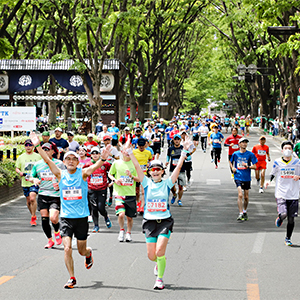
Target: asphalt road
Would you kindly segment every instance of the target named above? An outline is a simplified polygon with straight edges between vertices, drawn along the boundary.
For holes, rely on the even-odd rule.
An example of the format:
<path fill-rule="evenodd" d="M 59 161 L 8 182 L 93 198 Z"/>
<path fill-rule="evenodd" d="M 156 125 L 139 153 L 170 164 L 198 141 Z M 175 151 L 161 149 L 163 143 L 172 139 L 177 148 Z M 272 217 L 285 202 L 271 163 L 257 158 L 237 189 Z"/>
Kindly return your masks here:
<path fill-rule="evenodd" d="M 0 299 L 75 299 L 184 299 L 300 299 L 297 283 L 299 266 L 300 236 L 297 221 L 292 239 L 294 247 L 284 246 L 286 223 L 280 228 L 275 228 L 276 206 L 274 198 L 274 186 L 270 186 L 264 194 L 258 194 L 258 188 L 254 181 L 250 193 L 250 204 L 248 209 L 249 221 L 240 224 L 236 220 L 238 214 L 237 203 L 237 192 L 229 171 L 227 159 L 227 151 L 223 149 L 222 157 L 219 169 L 215 170 L 210 158 L 209 152 L 205 154 L 198 150 L 193 157 L 193 182 L 183 196 L 183 208 L 173 204 L 171 211 L 175 220 L 174 232 L 171 237 L 167 251 L 167 265 L 164 278 L 165 289 L 161 291 L 152 290 L 155 280 L 153 273 L 154 262 L 148 261 L 145 241 L 141 229 L 142 216 L 138 216 L 134 221 L 132 235 L 133 243 L 118 243 L 118 225 L 113 208 L 108 208 L 113 224 L 112 229 L 105 229 L 104 220 L 100 222 L 100 233 L 91 233 L 87 244 L 93 248 L 94 264 L 90 271 L 84 268 L 84 259 L 78 254 L 75 242 L 73 254 L 77 287 L 72 290 L 64 290 L 63 286 L 69 277 L 65 267 L 63 247 L 59 246 L 49 250 L 44 249 L 46 238 L 42 231 L 40 217 L 36 228 L 29 226 L 30 217 L 23 197 L 0 206 Z M 268 136 L 267 143 L 270 147 L 272 161 L 280 155 L 279 142 Z M 258 141 L 259 133 L 252 131 L 250 136 L 249 151 Z"/>

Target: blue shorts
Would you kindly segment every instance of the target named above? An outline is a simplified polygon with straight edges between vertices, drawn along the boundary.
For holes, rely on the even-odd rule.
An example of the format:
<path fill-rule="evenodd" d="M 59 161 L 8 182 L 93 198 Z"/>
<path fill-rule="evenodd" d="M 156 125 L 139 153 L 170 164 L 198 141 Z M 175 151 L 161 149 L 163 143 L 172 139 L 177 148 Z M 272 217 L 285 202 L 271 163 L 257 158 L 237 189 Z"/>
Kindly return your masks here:
<path fill-rule="evenodd" d="M 248 190 L 251 189 L 251 181 L 245 181 L 235 180 L 236 186 L 237 187 L 241 186 L 240 187 L 244 190 Z"/>
<path fill-rule="evenodd" d="M 28 197 L 31 192 L 36 192 L 34 193 L 38 194 L 39 188 L 38 186 L 33 185 L 30 187 L 22 187 L 23 189 L 23 193 L 25 197 Z"/>

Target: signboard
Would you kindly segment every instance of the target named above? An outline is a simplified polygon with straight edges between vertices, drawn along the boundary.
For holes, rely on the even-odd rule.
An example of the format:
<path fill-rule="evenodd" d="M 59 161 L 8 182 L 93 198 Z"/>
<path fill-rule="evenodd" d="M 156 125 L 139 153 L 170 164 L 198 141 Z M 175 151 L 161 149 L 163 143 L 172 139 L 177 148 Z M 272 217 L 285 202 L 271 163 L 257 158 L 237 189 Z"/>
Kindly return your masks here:
<path fill-rule="evenodd" d="M 0 131 L 25 131 L 36 130 L 36 108 L 34 107 L 22 107 L 19 106 L 15 107 L 0 107 Z"/>
<path fill-rule="evenodd" d="M 168 106 L 168 102 L 159 102 L 159 105 L 162 106 Z"/>

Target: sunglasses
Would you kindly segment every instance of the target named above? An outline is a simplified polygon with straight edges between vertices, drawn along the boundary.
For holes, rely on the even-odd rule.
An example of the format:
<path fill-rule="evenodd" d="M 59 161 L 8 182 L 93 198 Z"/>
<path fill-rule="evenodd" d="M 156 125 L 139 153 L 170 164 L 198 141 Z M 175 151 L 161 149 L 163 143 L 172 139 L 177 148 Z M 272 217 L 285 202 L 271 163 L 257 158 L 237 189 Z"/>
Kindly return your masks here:
<path fill-rule="evenodd" d="M 162 168 L 158 167 L 153 167 L 149 169 L 151 170 L 149 171 L 153 171 L 151 172 L 156 171 L 157 171 L 157 172 L 162 170 Z"/>
<path fill-rule="evenodd" d="M 46 152 L 52 150 L 48 148 L 43 148 L 44 152 L 45 150 Z"/>
<path fill-rule="evenodd" d="M 26 142 L 25 147 L 32 147 L 33 145 L 34 144 L 27 143 Z"/>
<path fill-rule="evenodd" d="M 95 151 L 91 153 L 92 155 L 95 154 L 101 154 L 99 152 L 95 152 Z"/>

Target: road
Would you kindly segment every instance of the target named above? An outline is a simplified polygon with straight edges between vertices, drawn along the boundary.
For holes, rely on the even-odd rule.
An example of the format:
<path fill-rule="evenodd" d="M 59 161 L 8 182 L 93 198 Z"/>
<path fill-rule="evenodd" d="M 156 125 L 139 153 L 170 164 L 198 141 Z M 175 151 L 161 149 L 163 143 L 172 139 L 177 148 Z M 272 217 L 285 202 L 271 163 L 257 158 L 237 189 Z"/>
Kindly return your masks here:
<path fill-rule="evenodd" d="M 141 215 L 135 219 L 132 233 L 133 243 L 118 243 L 118 227 L 113 208 L 108 208 L 113 224 L 112 229 L 106 229 L 103 220 L 100 224 L 100 233 L 91 233 L 87 244 L 93 248 L 94 265 L 89 271 L 84 268 L 84 260 L 77 252 L 75 243 L 73 254 L 75 265 L 75 273 L 78 285 L 72 290 L 64 290 L 63 286 L 69 277 L 64 264 L 64 255 L 62 245 L 49 250 L 43 249 L 46 242 L 39 218 L 37 227 L 33 228 L 29 226 L 29 214 L 23 197 L 0 206 L 0 299 L 75 299 L 154 299 L 170 299 L 175 297 L 179 299 L 299 299 L 297 283 L 299 265 L 300 237 L 297 221 L 292 240 L 295 247 L 288 247 L 284 245 L 286 223 L 280 228 L 275 228 L 276 208 L 274 197 L 274 186 L 270 186 L 264 194 L 258 194 L 258 186 L 253 182 L 250 192 L 250 204 L 248 209 L 249 221 L 240 224 L 236 220 L 238 214 L 237 203 L 237 192 L 229 171 L 227 159 L 227 152 L 223 149 L 222 157 L 219 169 L 215 170 L 210 158 L 210 154 L 197 150 L 193 157 L 193 182 L 183 196 L 183 208 L 173 204 L 171 211 L 175 220 L 174 232 L 171 237 L 167 251 L 167 264 L 164 280 L 166 288 L 162 291 L 152 290 L 155 280 L 153 273 L 154 263 L 147 259 L 145 239 L 141 231 Z M 279 142 L 268 137 L 266 142 L 270 147 L 272 160 L 280 156 Z M 248 150 L 258 142 L 259 132 L 251 131 Z M 268 166 L 268 174 L 272 166 Z"/>

